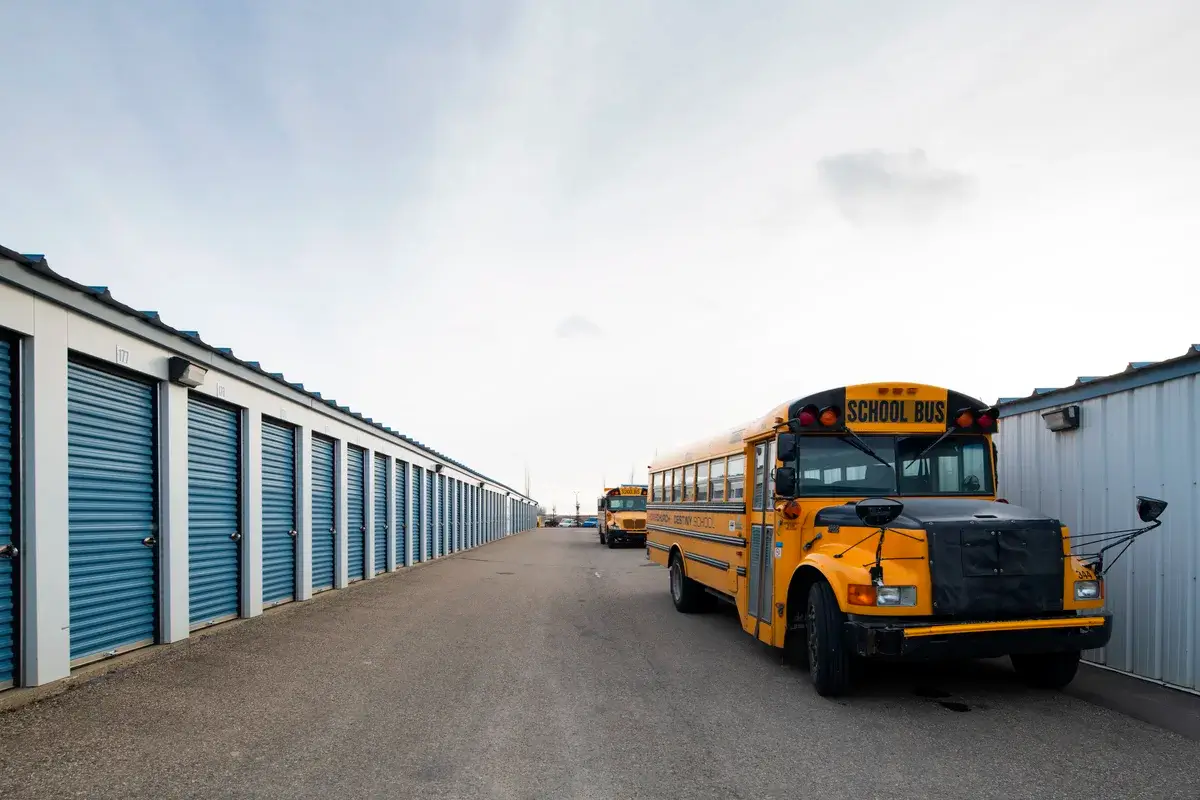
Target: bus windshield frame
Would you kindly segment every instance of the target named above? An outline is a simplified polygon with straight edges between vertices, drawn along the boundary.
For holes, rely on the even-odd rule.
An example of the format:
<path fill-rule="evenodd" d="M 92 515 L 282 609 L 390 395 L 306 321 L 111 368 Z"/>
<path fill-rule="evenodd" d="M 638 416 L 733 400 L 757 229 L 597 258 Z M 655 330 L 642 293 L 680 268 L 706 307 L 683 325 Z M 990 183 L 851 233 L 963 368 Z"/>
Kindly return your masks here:
<path fill-rule="evenodd" d="M 645 495 L 625 495 L 621 496 L 611 496 L 607 498 L 607 509 L 614 512 L 620 511 L 643 512 L 647 511 L 646 504 L 647 499 Z"/>
<path fill-rule="evenodd" d="M 798 445 L 798 459 L 787 464 L 796 468 L 796 497 L 856 497 L 879 496 L 961 497 L 995 496 L 995 484 L 990 440 L 983 434 L 955 434 L 948 437 L 919 459 L 916 458 L 939 438 L 938 434 L 873 434 L 861 434 L 858 438 L 880 458 L 875 458 L 857 447 L 850 437 L 825 434 L 800 435 Z M 895 467 L 898 450 L 900 455 L 901 469 L 898 477 Z"/>

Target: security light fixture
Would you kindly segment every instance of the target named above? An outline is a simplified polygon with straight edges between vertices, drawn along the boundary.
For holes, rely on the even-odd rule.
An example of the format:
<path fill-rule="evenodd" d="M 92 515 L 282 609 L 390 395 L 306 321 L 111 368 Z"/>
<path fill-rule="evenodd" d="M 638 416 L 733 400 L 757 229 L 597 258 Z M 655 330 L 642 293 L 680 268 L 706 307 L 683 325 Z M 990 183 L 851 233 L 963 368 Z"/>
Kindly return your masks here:
<path fill-rule="evenodd" d="M 1043 412 L 1042 416 L 1048 430 L 1055 432 L 1077 429 L 1080 425 L 1080 409 L 1078 405 L 1071 405 L 1050 411 Z"/>
<path fill-rule="evenodd" d="M 171 382 L 193 388 L 202 385 L 207 373 L 206 369 L 194 364 L 182 357 L 170 357 L 168 365 L 168 377 Z"/>
<path fill-rule="evenodd" d="M 441 464 L 436 464 L 434 468 L 435 473 L 439 473 L 440 474 L 443 470 L 443 465 Z"/>

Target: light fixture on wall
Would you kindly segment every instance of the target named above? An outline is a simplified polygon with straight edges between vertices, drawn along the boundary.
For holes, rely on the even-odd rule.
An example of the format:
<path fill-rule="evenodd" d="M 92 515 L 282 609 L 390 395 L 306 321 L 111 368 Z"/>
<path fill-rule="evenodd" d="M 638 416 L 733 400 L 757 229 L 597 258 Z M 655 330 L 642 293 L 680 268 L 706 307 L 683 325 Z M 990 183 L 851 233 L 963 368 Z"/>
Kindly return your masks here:
<path fill-rule="evenodd" d="M 1076 404 L 1049 411 L 1043 412 L 1042 417 L 1048 429 L 1053 432 L 1058 432 L 1076 429 L 1080 427 L 1080 407 Z"/>
<path fill-rule="evenodd" d="M 441 473 L 443 469 L 443 465 L 441 464 L 436 464 L 434 468 L 435 473 Z"/>
<path fill-rule="evenodd" d="M 188 387 L 198 387 L 203 383 L 207 373 L 206 369 L 190 362 L 184 358 L 175 356 L 169 358 L 168 367 L 168 377 L 171 382 Z"/>

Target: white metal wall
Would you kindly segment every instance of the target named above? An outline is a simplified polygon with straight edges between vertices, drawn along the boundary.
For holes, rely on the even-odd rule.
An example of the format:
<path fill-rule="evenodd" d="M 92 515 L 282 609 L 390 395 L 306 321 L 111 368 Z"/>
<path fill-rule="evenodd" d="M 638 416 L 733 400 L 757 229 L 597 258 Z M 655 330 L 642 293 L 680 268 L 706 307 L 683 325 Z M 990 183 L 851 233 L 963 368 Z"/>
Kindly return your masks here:
<path fill-rule="evenodd" d="M 1152 680 L 1191 690 L 1200 690 L 1200 493 L 1197 483 L 1200 454 L 1200 376 L 1193 375 L 1079 402 L 1081 425 L 1077 430 L 1054 433 L 1046 429 L 1040 410 L 1001 417 L 998 435 L 1000 498 L 1059 518 L 1075 534 L 1136 527 L 1135 495 L 1148 495 L 1168 501 L 1162 527 L 1138 539 L 1113 567 L 1106 580 L 1106 606 L 1114 615 L 1113 635 L 1107 648 L 1085 654 L 1089 660 Z M 1110 562 L 1116 551 L 1105 554 Z"/>

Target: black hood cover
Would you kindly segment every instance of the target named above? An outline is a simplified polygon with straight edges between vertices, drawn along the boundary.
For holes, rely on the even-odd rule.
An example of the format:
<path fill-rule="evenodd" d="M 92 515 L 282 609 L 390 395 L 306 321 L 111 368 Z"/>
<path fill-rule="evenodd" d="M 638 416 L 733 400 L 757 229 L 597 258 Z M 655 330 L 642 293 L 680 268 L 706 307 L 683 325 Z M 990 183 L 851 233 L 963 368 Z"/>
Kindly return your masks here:
<path fill-rule="evenodd" d="M 1063 545 L 1061 523 L 1029 509 L 985 500 L 941 498 L 899 498 L 905 504 L 902 514 L 888 527 L 900 529 L 925 530 L 928 543 L 934 614 L 968 620 L 1004 619 L 1063 611 Z M 816 515 L 816 525 L 862 526 L 851 504 L 824 508 Z M 887 579 L 887 562 L 883 561 L 885 583 Z"/>

